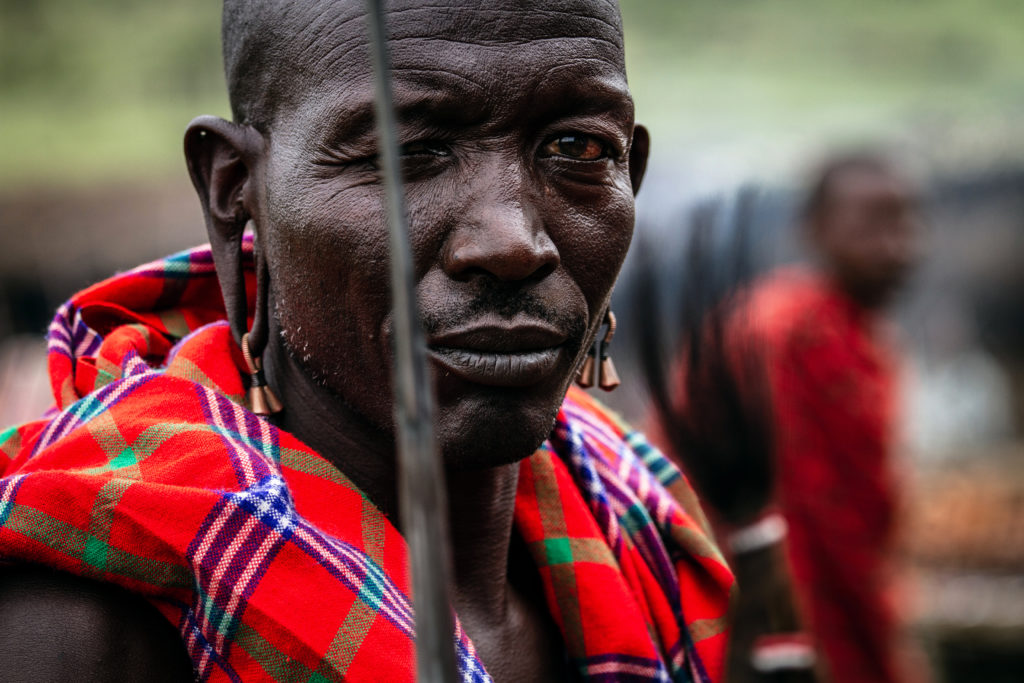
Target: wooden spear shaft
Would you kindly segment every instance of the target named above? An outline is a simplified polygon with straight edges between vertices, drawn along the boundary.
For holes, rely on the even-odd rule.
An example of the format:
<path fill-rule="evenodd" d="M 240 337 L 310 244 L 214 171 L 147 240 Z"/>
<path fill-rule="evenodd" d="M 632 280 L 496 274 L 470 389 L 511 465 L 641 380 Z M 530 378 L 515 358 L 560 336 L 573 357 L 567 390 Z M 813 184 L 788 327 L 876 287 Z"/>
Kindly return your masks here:
<path fill-rule="evenodd" d="M 427 362 L 426 344 L 418 313 L 414 273 L 402 184 L 396 121 L 390 75 L 390 62 L 381 0 L 367 0 L 367 18 L 375 85 L 375 103 L 380 165 L 383 181 L 390 241 L 390 270 L 392 299 L 394 368 L 392 377 L 395 405 L 400 510 L 403 535 L 407 541 L 415 618 L 417 679 L 422 683 L 449 683 L 457 680 L 454 646 L 454 627 L 449 597 L 449 541 L 447 531 L 447 509 L 442 464 L 434 432 L 434 404 Z"/>

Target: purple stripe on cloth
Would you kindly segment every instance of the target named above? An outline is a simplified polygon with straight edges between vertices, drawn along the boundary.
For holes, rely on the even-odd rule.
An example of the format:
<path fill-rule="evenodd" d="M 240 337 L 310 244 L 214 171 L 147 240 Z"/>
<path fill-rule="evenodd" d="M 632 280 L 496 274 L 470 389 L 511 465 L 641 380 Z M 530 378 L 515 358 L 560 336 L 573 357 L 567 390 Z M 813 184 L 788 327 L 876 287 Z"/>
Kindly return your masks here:
<path fill-rule="evenodd" d="M 33 456 L 66 436 L 75 429 L 118 403 L 124 396 L 140 387 L 155 377 L 155 373 L 148 373 L 114 382 L 72 404 L 57 417 L 51 421 L 32 449 Z"/>

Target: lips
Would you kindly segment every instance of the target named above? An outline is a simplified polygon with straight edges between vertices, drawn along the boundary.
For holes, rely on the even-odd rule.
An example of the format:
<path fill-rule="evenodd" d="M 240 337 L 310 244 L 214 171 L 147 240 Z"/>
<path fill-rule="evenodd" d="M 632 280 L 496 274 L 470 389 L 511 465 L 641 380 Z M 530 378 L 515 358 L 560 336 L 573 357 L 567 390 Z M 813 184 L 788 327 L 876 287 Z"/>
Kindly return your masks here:
<path fill-rule="evenodd" d="M 544 322 L 514 319 L 510 321 L 485 321 L 431 337 L 429 347 L 433 360 L 445 370 L 465 380 L 484 385 L 500 387 L 525 387 L 545 381 L 558 366 L 564 354 L 563 345 L 567 338 L 566 334 Z"/>

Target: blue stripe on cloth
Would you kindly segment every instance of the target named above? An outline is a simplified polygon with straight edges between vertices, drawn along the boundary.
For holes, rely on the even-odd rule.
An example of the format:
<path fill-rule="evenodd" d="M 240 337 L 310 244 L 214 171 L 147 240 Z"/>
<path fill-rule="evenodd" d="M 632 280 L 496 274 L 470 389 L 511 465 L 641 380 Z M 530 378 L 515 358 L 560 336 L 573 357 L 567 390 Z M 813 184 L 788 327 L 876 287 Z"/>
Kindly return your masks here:
<path fill-rule="evenodd" d="M 683 476 L 681 471 L 657 448 L 651 444 L 642 433 L 635 431 L 626 434 L 626 441 L 636 455 L 663 486 L 668 486 Z"/>
<path fill-rule="evenodd" d="M 73 430 L 108 410 L 126 396 L 155 377 L 155 373 L 141 374 L 109 384 L 99 390 L 80 399 L 67 408 L 48 425 L 45 432 L 35 444 L 32 450 L 32 456 L 68 435 Z"/>

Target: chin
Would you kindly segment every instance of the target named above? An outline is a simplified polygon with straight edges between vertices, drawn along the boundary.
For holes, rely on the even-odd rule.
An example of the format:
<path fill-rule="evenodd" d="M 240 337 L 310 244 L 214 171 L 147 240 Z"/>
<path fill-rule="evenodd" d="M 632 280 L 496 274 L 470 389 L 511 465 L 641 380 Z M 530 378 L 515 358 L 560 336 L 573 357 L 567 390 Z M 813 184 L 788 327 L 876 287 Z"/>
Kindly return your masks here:
<path fill-rule="evenodd" d="M 565 393 L 541 397 L 531 396 L 529 392 L 510 392 L 506 390 L 493 390 L 483 392 L 447 405 L 440 406 L 437 433 L 446 467 L 456 470 L 478 470 L 510 464 L 531 456 L 549 436 Z"/>

